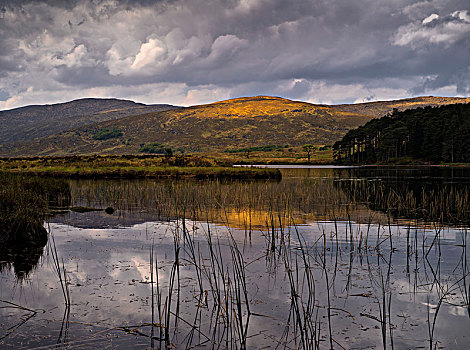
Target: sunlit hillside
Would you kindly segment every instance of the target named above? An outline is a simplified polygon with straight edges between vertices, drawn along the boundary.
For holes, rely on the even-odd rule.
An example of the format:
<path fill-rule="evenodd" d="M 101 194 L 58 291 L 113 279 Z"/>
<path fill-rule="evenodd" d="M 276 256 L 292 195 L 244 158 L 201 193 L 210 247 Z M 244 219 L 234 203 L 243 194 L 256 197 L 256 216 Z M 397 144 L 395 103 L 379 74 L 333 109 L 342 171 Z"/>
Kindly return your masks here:
<path fill-rule="evenodd" d="M 320 111 L 325 111 L 331 108 L 327 106 L 317 105 L 304 102 L 294 101 L 278 97 L 262 96 L 255 96 L 257 97 L 240 98 L 232 99 L 199 106 L 193 106 L 196 108 L 203 108 L 208 112 L 211 117 L 229 117 L 233 118 L 242 117 L 247 117 L 266 116 L 284 114 L 294 114 L 302 112 L 307 113 L 316 114 Z"/>
<path fill-rule="evenodd" d="M 126 117 L 85 126 L 66 131 L 59 134 L 25 143 L 6 145 L 0 149 L 0 155 L 45 155 L 101 153 L 110 154 L 123 154 L 138 153 L 143 145 L 155 143 L 181 152 L 208 152 L 267 145 L 300 146 L 305 144 L 330 145 L 341 138 L 346 132 L 376 117 L 380 117 L 396 108 L 412 108 L 437 103 L 435 98 L 423 98 L 404 100 L 339 106 L 317 105 L 275 97 L 259 96 L 233 99 L 209 104 Z M 439 102 L 445 104 L 466 101 L 465 99 L 445 99 Z"/>

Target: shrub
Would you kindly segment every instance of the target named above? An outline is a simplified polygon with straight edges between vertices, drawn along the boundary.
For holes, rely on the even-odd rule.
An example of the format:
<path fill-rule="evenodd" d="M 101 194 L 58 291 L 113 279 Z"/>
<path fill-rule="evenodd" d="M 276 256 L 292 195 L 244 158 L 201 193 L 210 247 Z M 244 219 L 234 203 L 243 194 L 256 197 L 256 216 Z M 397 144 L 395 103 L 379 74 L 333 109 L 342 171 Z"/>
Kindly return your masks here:
<path fill-rule="evenodd" d="M 49 204 L 58 206 L 69 203 L 70 199 L 70 192 L 68 183 L 55 179 L 41 179 L 33 177 L 26 177 L 11 175 L 0 174 L 0 242 L 3 244 L 22 243 L 47 240 L 47 233 L 43 226 L 45 216 L 47 212 L 47 207 Z"/>
<path fill-rule="evenodd" d="M 212 163 L 208 160 L 201 157 L 192 157 L 189 164 L 190 166 L 199 167 L 211 167 L 212 165 Z"/>
<path fill-rule="evenodd" d="M 139 152 L 146 153 L 159 154 L 172 155 L 172 151 L 171 148 L 165 148 L 164 144 L 159 143 L 155 142 L 153 143 L 143 144 L 142 143 L 140 149 L 139 147 Z"/>
<path fill-rule="evenodd" d="M 189 162 L 189 159 L 183 155 L 177 155 L 173 156 L 170 156 L 166 158 L 165 163 L 169 165 L 170 166 L 176 166 L 180 167 L 187 166 Z"/>
<path fill-rule="evenodd" d="M 97 131 L 93 134 L 93 139 L 98 140 L 105 140 L 113 138 L 118 138 L 122 136 L 123 134 L 121 130 L 116 128 L 105 128 Z"/>

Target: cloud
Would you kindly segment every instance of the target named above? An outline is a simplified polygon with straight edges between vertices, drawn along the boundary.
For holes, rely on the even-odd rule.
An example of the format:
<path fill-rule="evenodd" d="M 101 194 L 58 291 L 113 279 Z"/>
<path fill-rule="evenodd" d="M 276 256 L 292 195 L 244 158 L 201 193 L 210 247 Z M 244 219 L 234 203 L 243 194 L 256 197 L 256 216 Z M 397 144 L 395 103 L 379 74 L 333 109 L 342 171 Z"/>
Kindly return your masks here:
<path fill-rule="evenodd" d="M 410 46 L 415 49 L 430 44 L 441 44 L 448 47 L 461 40 L 470 38 L 470 16 L 467 10 L 461 10 L 454 12 L 448 16 L 442 17 L 436 14 L 432 14 L 424 19 L 420 22 L 415 22 L 399 27 L 392 40 L 394 45 L 403 46 Z"/>
<path fill-rule="evenodd" d="M 162 47 L 161 42 L 157 39 L 149 39 L 149 41 L 142 44 L 139 52 L 136 56 L 135 59 L 130 67 L 131 69 L 138 70 L 148 65 L 153 63 L 155 64 L 157 59 L 165 54 L 165 49 Z"/>
<path fill-rule="evenodd" d="M 208 57 L 207 56 L 207 61 L 214 62 L 219 62 L 223 61 L 225 63 L 233 58 L 240 49 L 248 47 L 249 45 L 248 41 L 240 39 L 237 36 L 229 34 L 231 35 L 223 35 L 216 38 L 213 43 L 211 47 L 211 51 Z"/>
<path fill-rule="evenodd" d="M 88 57 L 88 51 L 86 47 L 82 43 L 72 49 L 70 52 L 64 55 L 59 54 L 55 56 L 50 57 L 51 62 L 50 63 L 54 66 L 59 66 L 64 65 L 69 68 L 77 67 L 90 66 L 94 65 L 94 60 Z"/>
<path fill-rule="evenodd" d="M 439 15 L 434 13 L 424 19 L 421 23 L 425 25 L 439 18 Z"/>
<path fill-rule="evenodd" d="M 0 20 L 0 75 L 5 96 L 16 96 L 7 106 L 16 106 L 22 103 L 53 102 L 60 96 L 83 96 L 97 92 L 118 97 L 132 96 L 137 100 L 156 103 L 171 101 L 188 104 L 205 102 L 213 98 L 220 98 L 273 93 L 290 98 L 340 102 L 351 102 L 377 96 L 395 98 L 410 94 L 432 93 L 440 91 L 454 91 L 464 95 L 470 85 L 468 54 L 470 47 L 470 18 L 468 0 L 443 0 L 409 1 L 364 0 L 360 3 L 340 0 L 299 0 L 291 3 L 281 0 L 139 0 L 102 0 L 98 1 L 78 0 L 59 2 L 51 0 L 6 0 Z M 156 88 L 176 95 L 148 94 L 146 88 Z"/>

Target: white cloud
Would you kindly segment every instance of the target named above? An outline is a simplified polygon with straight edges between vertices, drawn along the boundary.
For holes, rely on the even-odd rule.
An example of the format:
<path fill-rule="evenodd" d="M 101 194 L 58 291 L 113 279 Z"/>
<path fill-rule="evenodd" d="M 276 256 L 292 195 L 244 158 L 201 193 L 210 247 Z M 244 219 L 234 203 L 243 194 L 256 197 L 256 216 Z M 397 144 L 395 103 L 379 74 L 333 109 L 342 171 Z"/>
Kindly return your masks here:
<path fill-rule="evenodd" d="M 106 64 L 111 75 L 120 75 L 127 72 L 128 68 L 133 63 L 132 57 L 125 57 L 124 55 L 118 47 L 113 45 L 106 54 Z"/>
<path fill-rule="evenodd" d="M 131 69 L 138 70 L 150 64 L 155 64 L 157 60 L 163 56 L 166 51 L 162 44 L 160 40 L 151 38 L 147 42 L 142 44 L 139 52 L 136 56 L 134 61 L 130 67 Z"/>
<path fill-rule="evenodd" d="M 213 87 L 208 87 L 189 90 L 186 95 L 182 103 L 182 104 L 187 106 L 192 105 L 210 103 L 216 101 L 224 100 L 230 98 L 231 94 L 230 89 L 225 89 L 212 86 Z"/>
<path fill-rule="evenodd" d="M 326 104 L 339 104 L 347 101 L 355 103 L 370 102 L 375 101 L 386 100 L 391 98 L 396 99 L 405 98 L 409 96 L 406 85 L 400 88 L 374 87 L 368 87 L 362 84 L 329 84 L 324 81 L 312 83 L 308 93 L 303 100 L 313 103 Z"/>
<path fill-rule="evenodd" d="M 53 65 L 57 66 L 64 65 L 70 68 L 72 67 L 85 66 L 90 66 L 94 64 L 94 60 L 90 59 L 88 56 L 88 51 L 85 45 L 81 44 L 74 48 L 71 52 L 67 54 L 63 57 L 52 57 L 51 61 Z"/>
<path fill-rule="evenodd" d="M 446 47 L 450 46 L 461 39 L 470 38 L 470 23 L 469 16 L 467 11 L 456 11 L 451 15 L 441 19 L 437 14 L 430 15 L 420 22 L 415 22 L 399 27 L 392 39 L 392 44 L 399 46 L 405 46 L 409 45 L 413 48 L 417 48 L 429 44 L 442 44 Z"/>
<path fill-rule="evenodd" d="M 23 102 L 24 100 L 23 96 L 13 96 L 4 101 L 0 101 L 0 110 L 6 110 L 11 109 L 22 106 L 26 103 Z"/>
<path fill-rule="evenodd" d="M 461 11 L 454 11 L 456 12 L 452 13 L 452 17 L 458 18 L 463 21 L 467 23 L 470 23 L 470 15 L 467 10 L 463 10 Z"/>
<path fill-rule="evenodd" d="M 434 13 L 424 19 L 422 22 L 422 24 L 427 24 L 439 18 L 439 15 Z"/>

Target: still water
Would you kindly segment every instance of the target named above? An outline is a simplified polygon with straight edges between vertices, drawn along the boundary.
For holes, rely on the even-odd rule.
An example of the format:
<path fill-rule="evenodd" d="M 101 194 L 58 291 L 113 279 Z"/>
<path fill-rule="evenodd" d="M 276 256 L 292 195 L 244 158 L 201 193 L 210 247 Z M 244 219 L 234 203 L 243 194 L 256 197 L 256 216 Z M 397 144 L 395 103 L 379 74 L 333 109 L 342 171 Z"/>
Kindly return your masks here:
<path fill-rule="evenodd" d="M 27 349 L 67 348 L 178 349 L 383 349 L 470 349 L 470 282 L 467 246 L 469 219 L 469 170 L 459 168 L 368 168 L 282 168 L 282 181 L 208 181 L 104 180 L 69 181 L 70 197 L 66 204 L 51 203 L 51 213 L 44 224 L 50 236 L 45 246 L 32 249 L 14 247 L 0 257 L 0 348 Z"/>

